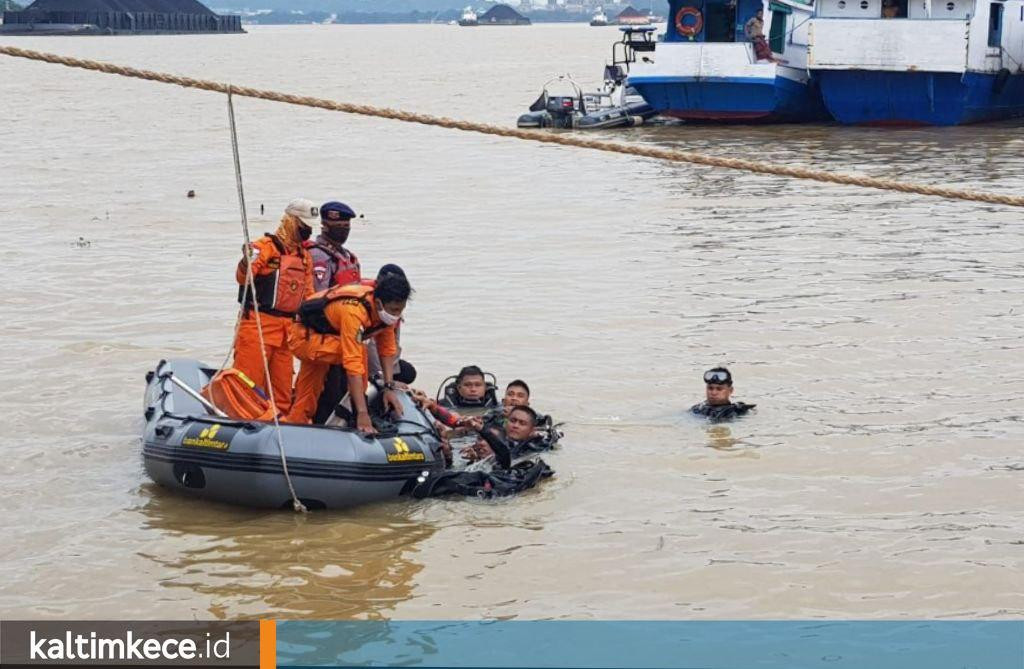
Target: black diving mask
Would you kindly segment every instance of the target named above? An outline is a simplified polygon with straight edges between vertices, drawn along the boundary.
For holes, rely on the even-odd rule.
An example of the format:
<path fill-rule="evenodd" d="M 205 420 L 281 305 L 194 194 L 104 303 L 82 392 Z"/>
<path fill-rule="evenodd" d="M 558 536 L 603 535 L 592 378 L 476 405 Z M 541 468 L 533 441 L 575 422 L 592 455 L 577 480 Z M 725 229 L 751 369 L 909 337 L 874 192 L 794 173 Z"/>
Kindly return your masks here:
<path fill-rule="evenodd" d="M 703 379 L 706 384 L 720 384 L 731 385 L 732 381 L 730 373 L 723 370 L 711 370 L 704 373 Z"/>

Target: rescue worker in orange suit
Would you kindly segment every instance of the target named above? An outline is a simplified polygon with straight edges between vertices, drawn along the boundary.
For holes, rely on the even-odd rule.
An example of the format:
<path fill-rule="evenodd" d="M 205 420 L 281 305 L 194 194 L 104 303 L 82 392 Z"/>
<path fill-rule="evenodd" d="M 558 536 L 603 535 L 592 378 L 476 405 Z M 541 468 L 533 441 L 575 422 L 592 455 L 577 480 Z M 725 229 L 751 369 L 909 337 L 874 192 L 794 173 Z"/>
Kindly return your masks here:
<path fill-rule="evenodd" d="M 344 367 L 355 426 L 365 434 L 375 433 L 369 413 L 365 394 L 369 380 L 368 352 L 365 342 L 372 337 L 381 357 L 384 389 L 383 406 L 399 418 L 403 413 L 396 392 L 393 371 L 398 350 L 395 338 L 395 327 L 399 322 L 412 290 L 407 279 L 399 274 L 388 274 L 380 279 L 374 287 L 359 285 L 337 286 L 311 296 L 303 304 L 289 334 L 289 346 L 301 365 L 295 388 L 294 402 L 286 420 L 293 423 L 310 423 L 330 365 L 339 364 Z"/>
<path fill-rule="evenodd" d="M 361 267 L 357 256 L 344 246 L 350 234 L 352 220 L 357 215 L 352 208 L 342 202 L 330 201 L 320 206 L 321 232 L 315 239 L 304 243 L 310 252 L 313 263 L 313 273 L 314 291 L 319 292 L 331 287 L 361 283 Z M 344 395 L 347 384 L 343 370 L 339 365 L 332 365 L 326 377 L 314 418 L 314 423 L 324 423 L 331 414 L 338 402 Z"/>
<path fill-rule="evenodd" d="M 293 357 L 286 341 L 293 318 L 303 300 L 313 292 L 312 258 L 302 244 L 313 233 L 309 222 L 317 218 L 317 207 L 309 200 L 297 199 L 289 203 L 276 231 L 265 235 L 252 243 L 249 252 L 255 289 L 255 301 L 248 282 L 246 257 L 241 258 L 236 270 L 236 279 L 239 285 L 238 298 L 243 310 L 234 345 L 235 354 L 233 366 L 263 388 L 268 388 L 263 359 L 265 354 L 270 374 L 269 384 L 272 388 L 274 404 L 279 413 L 287 412 L 291 403 L 293 371 Z M 260 327 L 264 346 L 260 347 Z M 260 313 L 257 320 L 256 307 Z"/>

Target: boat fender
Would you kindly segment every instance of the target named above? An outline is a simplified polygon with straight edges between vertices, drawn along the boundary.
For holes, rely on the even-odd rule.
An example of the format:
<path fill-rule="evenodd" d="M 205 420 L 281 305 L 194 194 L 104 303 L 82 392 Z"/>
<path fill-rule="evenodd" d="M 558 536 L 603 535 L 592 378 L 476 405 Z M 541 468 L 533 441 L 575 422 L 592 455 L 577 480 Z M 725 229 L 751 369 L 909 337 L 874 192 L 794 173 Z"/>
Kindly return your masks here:
<path fill-rule="evenodd" d="M 690 39 L 692 41 L 695 35 L 702 30 L 704 21 L 702 13 L 696 7 L 688 6 L 684 6 L 676 13 L 674 23 L 675 27 L 679 34 Z M 691 25 L 684 24 L 684 19 L 689 16 L 694 18 L 694 23 Z"/>

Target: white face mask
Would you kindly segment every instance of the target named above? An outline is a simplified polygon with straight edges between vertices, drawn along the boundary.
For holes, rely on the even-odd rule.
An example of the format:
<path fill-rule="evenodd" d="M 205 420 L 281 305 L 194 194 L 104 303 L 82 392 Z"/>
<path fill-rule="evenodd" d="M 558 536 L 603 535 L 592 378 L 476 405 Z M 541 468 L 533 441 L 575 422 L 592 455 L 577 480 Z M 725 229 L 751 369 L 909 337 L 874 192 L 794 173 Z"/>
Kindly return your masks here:
<path fill-rule="evenodd" d="M 389 313 L 382 308 L 378 309 L 378 314 L 379 318 L 384 325 L 389 326 L 395 325 L 400 319 L 400 316 L 396 316 Z"/>

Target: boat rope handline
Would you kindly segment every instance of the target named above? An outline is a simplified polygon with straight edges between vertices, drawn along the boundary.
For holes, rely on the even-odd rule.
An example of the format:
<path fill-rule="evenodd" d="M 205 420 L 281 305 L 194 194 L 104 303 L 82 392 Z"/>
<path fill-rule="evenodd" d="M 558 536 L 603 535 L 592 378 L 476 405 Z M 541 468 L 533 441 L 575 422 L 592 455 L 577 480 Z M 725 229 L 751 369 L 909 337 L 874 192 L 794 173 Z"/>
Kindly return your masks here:
<path fill-rule="evenodd" d="M 270 401 L 276 438 L 284 477 L 291 497 L 293 508 L 296 512 L 306 512 L 307 510 L 297 496 L 289 474 L 280 425 L 266 350 L 252 266 L 252 250 L 245 203 L 232 91 L 230 84 L 227 90 L 227 103 L 232 149 L 244 244 L 243 256 L 246 262 L 246 282 L 252 301 L 268 395 Z M 247 301 L 243 300 L 243 310 Z"/>
<path fill-rule="evenodd" d="M 0 54 L 123 76 L 216 92 L 225 93 L 230 89 L 235 95 L 310 107 L 504 137 L 583 148 L 669 161 L 732 169 L 756 173 L 953 199 L 1024 207 L 1024 196 L 1007 195 L 988 192 L 896 181 L 889 179 L 823 171 L 816 169 L 773 164 L 752 160 L 715 156 L 689 151 L 628 145 L 616 142 L 586 139 L 569 135 L 505 127 L 372 106 L 341 102 L 203 80 L 7 46 L 0 46 Z"/>

